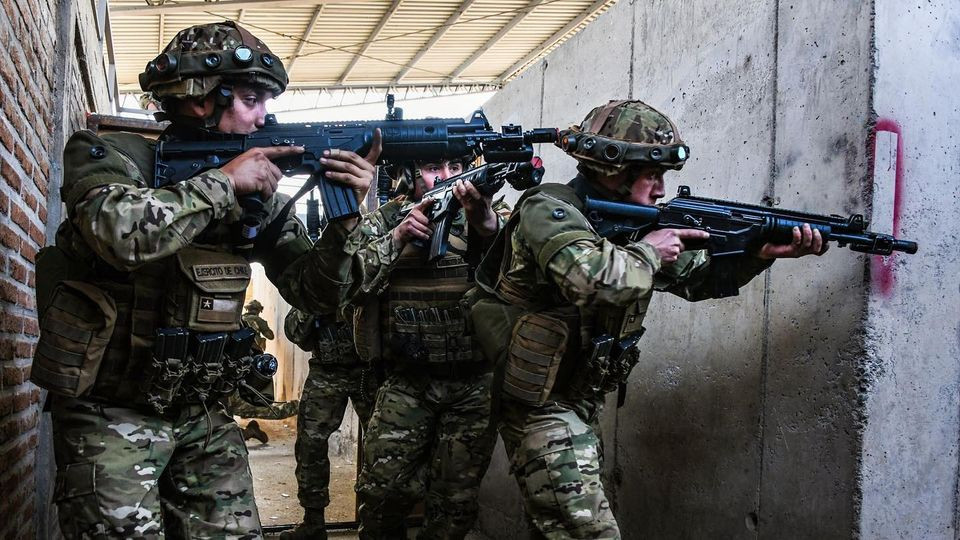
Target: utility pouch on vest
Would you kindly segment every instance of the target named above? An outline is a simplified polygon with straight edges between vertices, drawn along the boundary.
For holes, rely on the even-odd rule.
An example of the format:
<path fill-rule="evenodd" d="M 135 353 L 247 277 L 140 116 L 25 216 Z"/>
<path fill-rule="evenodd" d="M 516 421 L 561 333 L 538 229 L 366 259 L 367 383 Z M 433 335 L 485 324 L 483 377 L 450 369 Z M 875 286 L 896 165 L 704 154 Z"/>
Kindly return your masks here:
<path fill-rule="evenodd" d="M 601 397 L 617 388 L 620 384 L 625 383 L 630 373 L 639 359 L 639 351 L 636 345 L 645 330 L 641 329 L 619 340 L 605 334 L 592 339 L 584 360 L 578 364 L 571 377 L 569 396 L 577 398 L 590 398 Z"/>
<path fill-rule="evenodd" d="M 243 257 L 227 253 L 185 247 L 176 254 L 175 281 L 165 299 L 163 327 L 186 327 L 198 332 L 224 332 L 236 330 L 240 325 L 244 295 L 251 276 L 250 266 Z"/>
<path fill-rule="evenodd" d="M 311 360 L 315 360 L 321 364 L 341 364 L 356 363 L 356 354 L 353 343 L 353 334 L 349 324 L 342 322 L 324 325 L 321 320 L 316 320 L 317 327 L 314 333 L 316 341 Z"/>
<path fill-rule="evenodd" d="M 183 378 L 187 371 L 187 361 L 190 333 L 186 328 L 160 328 L 157 332 L 153 355 L 144 384 L 141 390 L 145 393 L 147 403 L 158 413 L 162 413 L 174 400 L 180 389 Z"/>
<path fill-rule="evenodd" d="M 504 394 L 527 405 L 540 406 L 546 401 L 552 390 L 569 341 L 570 331 L 566 322 L 562 319 L 546 312 L 534 312 L 525 314 L 518 319 L 513 329 L 504 373 L 503 388 Z"/>
<path fill-rule="evenodd" d="M 403 359 L 421 363 L 466 362 L 473 361 L 470 339 L 465 333 L 465 323 L 461 306 L 458 304 L 452 307 L 442 308 L 422 308 L 399 306 L 394 307 L 390 325 L 391 335 L 390 345 Z"/>
<path fill-rule="evenodd" d="M 77 281 L 62 281 L 54 288 L 40 322 L 41 333 L 34 357 L 31 379 L 34 383 L 55 393 L 71 397 L 81 396 L 91 388 L 95 381 L 108 343 L 113 332 L 117 317 L 117 309 L 114 300 L 98 287 L 88 283 Z"/>

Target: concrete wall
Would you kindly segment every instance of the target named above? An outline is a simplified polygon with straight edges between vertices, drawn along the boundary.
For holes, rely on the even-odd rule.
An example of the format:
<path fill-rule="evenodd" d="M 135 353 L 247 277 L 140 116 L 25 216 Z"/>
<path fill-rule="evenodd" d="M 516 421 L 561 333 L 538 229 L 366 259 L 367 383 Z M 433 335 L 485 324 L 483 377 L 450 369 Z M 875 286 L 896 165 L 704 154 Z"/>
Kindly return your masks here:
<path fill-rule="evenodd" d="M 873 107 L 878 118 L 873 203 L 873 227 L 920 240 L 920 251 L 914 256 L 871 261 L 868 331 L 872 345 L 866 357 L 872 375 L 866 404 L 867 426 L 864 434 L 862 528 L 864 538 L 957 538 L 958 403 L 960 372 L 960 273 L 960 229 L 957 224 L 960 195 L 960 139 L 956 136 L 960 123 L 956 91 L 960 81 L 960 5 L 947 0 L 907 6 L 895 1 L 876 1 L 876 63 Z"/>
<path fill-rule="evenodd" d="M 869 279 L 869 258 L 835 245 L 825 257 L 780 262 L 742 290 L 738 298 L 691 304 L 666 296 L 655 298 L 646 325 L 644 356 L 632 375 L 626 407 L 608 410 L 603 423 L 607 482 L 626 538 L 789 537 L 867 537 L 903 537 L 880 520 L 906 520 L 893 514 L 909 510 L 953 524 L 957 458 L 957 288 L 955 267 L 932 257 L 948 249 L 957 258 L 956 215 L 921 229 L 944 231 L 945 238 L 925 258 L 894 257 L 896 275 L 911 274 L 913 291 L 932 304 L 907 312 L 879 296 Z M 934 5 L 912 14 L 919 28 L 939 28 L 918 43 L 902 15 L 903 6 L 879 1 L 876 32 L 872 2 L 825 1 L 800 3 L 754 0 L 731 4 L 714 0 L 622 0 L 605 15 L 493 97 L 484 107 L 492 122 L 565 127 L 580 120 L 593 107 L 613 98 L 640 98 L 670 115 L 691 147 L 692 159 L 682 172 L 667 174 L 668 194 L 679 184 L 691 184 L 695 194 L 771 204 L 821 213 L 869 213 L 873 203 L 873 109 L 921 101 L 902 110 L 905 117 L 921 106 L 913 126 L 930 138 L 923 176 L 944 178 L 929 187 L 930 199 L 939 186 L 942 205 L 956 204 L 956 162 L 943 121 L 956 123 L 957 107 L 944 97 L 933 121 L 931 107 L 956 75 L 956 19 Z M 499 449 L 483 488 L 481 528 L 493 537 L 513 537 L 525 526 L 503 452 Z M 550 181 L 566 181 L 574 174 L 575 162 L 553 147 L 541 149 Z M 909 392 L 881 376 L 898 355 L 912 381 L 920 371 L 927 380 Z M 901 333 L 907 318 L 918 339 L 922 328 L 936 328 L 923 355 Z M 933 69 L 916 59 L 944 58 L 929 86 L 913 97 L 908 80 L 930 80 Z M 931 482 L 937 487 L 935 508 L 904 495 Z M 915 238 L 920 228 L 908 228 L 905 216 L 898 234 Z M 923 416 L 902 415 L 903 408 L 919 407 Z M 919 451 L 911 448 L 922 440 L 938 443 Z M 924 208 L 925 200 L 911 195 L 914 210 Z M 940 526 L 931 530 L 951 537 L 953 530 Z M 874 34 L 881 63 L 875 71 Z M 884 64 L 884 54 L 904 56 Z M 885 68 L 897 82 L 884 83 Z M 861 515 L 861 491 L 869 504 Z"/>

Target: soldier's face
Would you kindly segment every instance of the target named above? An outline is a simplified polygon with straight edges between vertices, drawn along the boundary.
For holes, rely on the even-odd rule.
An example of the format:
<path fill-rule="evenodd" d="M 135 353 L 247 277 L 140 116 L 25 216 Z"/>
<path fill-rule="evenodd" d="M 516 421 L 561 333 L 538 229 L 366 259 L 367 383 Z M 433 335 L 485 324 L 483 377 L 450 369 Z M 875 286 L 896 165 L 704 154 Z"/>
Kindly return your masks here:
<path fill-rule="evenodd" d="M 629 171 L 634 180 L 631 189 L 629 197 L 629 201 L 634 203 L 646 205 L 654 205 L 657 200 L 665 196 L 664 173 L 664 169 L 657 167 L 649 167 L 642 166 L 638 167 L 632 167 Z"/>
<path fill-rule="evenodd" d="M 264 125 L 266 113 L 266 102 L 273 98 L 273 94 L 265 89 L 257 89 L 238 85 L 233 88 L 233 105 L 225 110 L 222 115 L 217 128 L 221 133 L 242 134 L 249 134 L 255 132 Z"/>
<path fill-rule="evenodd" d="M 463 171 L 463 164 L 458 161 L 453 161 L 443 160 L 443 161 L 427 163 L 417 163 L 420 174 L 420 178 L 417 183 L 415 194 L 416 199 L 422 198 L 423 194 L 433 188 L 437 181 L 442 181 L 454 176 L 461 174 Z"/>

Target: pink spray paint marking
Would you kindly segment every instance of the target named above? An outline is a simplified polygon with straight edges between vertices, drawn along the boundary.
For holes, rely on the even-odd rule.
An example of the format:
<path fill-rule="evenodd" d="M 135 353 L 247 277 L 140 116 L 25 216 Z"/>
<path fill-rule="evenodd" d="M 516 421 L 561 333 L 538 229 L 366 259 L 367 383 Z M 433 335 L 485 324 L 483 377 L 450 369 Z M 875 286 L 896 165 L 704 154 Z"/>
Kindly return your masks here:
<path fill-rule="evenodd" d="M 876 132 L 887 132 L 895 134 L 897 138 L 895 164 L 895 176 L 892 225 L 892 233 L 895 237 L 899 237 L 899 225 L 901 212 L 904 178 L 904 145 L 901 127 L 895 120 L 879 117 L 876 123 L 874 136 L 871 142 L 871 154 L 876 164 Z M 889 297 L 892 293 L 896 283 L 895 266 L 897 251 L 886 257 L 874 255 L 871 260 L 871 282 L 874 290 L 882 296 Z"/>

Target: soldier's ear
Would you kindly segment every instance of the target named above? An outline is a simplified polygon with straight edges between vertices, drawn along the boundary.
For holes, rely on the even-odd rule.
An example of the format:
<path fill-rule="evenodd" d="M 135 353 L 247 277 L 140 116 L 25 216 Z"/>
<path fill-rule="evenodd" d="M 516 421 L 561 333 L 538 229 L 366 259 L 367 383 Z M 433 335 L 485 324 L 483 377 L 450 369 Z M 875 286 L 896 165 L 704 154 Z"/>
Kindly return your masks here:
<path fill-rule="evenodd" d="M 177 101 L 175 114 L 190 117 L 203 119 L 213 114 L 214 104 L 213 99 L 210 95 L 203 99 L 191 97 Z"/>

